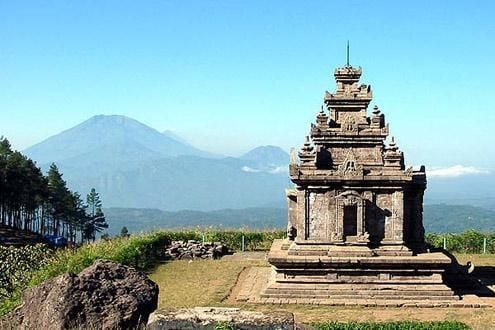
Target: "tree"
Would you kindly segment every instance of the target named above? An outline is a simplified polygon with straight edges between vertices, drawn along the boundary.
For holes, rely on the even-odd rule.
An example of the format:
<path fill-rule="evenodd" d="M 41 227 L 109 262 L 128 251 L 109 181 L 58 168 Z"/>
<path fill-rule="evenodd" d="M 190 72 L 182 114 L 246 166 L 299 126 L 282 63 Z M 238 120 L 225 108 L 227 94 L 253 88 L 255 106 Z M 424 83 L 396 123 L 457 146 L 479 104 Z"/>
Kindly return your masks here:
<path fill-rule="evenodd" d="M 49 210 L 52 222 L 52 231 L 54 235 L 59 236 L 60 232 L 61 222 L 70 218 L 71 208 L 71 202 L 73 197 L 68 189 L 56 164 L 52 163 L 49 169 L 47 178 L 48 182 L 49 197 L 48 198 Z"/>
<path fill-rule="evenodd" d="M 77 231 L 83 232 L 83 229 L 89 220 L 88 214 L 87 216 L 86 211 L 86 206 L 83 202 L 79 193 L 74 191 L 71 195 L 70 203 L 68 206 L 70 210 L 68 221 L 68 227 L 69 237 L 71 241 L 75 242 L 76 240 Z M 83 235 L 81 235 L 81 243 L 83 240 Z"/>
<path fill-rule="evenodd" d="M 12 150 L 10 143 L 6 138 L 0 136 L 0 224 L 9 226 L 13 228 L 33 231 L 43 235 L 63 236 L 69 240 L 75 242 L 79 232 L 81 236 L 81 242 L 95 240 L 95 233 L 99 232 L 108 227 L 103 213 L 101 200 L 93 188 L 87 198 L 89 205 L 85 205 L 79 194 L 69 190 L 61 172 L 55 164 L 51 164 L 46 177 L 35 162 L 19 152 Z"/>
<path fill-rule="evenodd" d="M 96 232 L 100 232 L 104 229 L 108 228 L 104 214 L 102 210 L 102 203 L 100 199 L 99 195 L 93 187 L 90 192 L 87 196 L 87 205 L 89 221 L 87 223 L 84 230 L 87 239 L 95 240 Z"/>
<path fill-rule="evenodd" d="M 126 238 L 130 236 L 129 232 L 126 226 L 123 226 L 120 233 L 120 236 Z"/>

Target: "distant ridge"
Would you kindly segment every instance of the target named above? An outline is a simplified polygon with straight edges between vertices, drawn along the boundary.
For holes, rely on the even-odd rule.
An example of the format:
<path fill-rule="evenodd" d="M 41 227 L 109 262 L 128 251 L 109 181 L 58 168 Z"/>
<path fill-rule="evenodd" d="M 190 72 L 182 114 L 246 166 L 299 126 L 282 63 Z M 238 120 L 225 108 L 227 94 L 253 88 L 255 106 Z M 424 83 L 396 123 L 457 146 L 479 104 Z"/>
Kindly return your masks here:
<path fill-rule="evenodd" d="M 143 231 L 149 231 L 154 229 L 191 227 L 196 228 L 197 226 L 233 229 L 233 228 L 270 229 L 285 229 L 287 224 L 287 210 L 282 207 L 261 207 L 234 210 L 230 209 L 216 210 L 208 212 L 185 210 L 174 212 L 169 212 L 156 209 L 142 209 L 114 208 L 104 209 L 110 226 L 109 233 L 114 236 L 119 233 L 121 228 L 125 226 L 132 232 L 137 233 Z M 426 232 L 433 233 L 459 233 L 469 229 L 480 231 L 495 231 L 495 211 L 488 210 L 483 208 L 466 205 L 426 204 L 424 208 L 424 224 Z"/>

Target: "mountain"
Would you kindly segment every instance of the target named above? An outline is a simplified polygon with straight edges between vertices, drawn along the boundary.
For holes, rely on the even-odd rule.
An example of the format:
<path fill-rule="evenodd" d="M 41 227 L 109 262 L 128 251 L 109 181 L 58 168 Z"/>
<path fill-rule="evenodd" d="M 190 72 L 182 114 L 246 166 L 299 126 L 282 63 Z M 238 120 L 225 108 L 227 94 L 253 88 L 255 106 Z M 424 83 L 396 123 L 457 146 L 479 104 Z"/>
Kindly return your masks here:
<path fill-rule="evenodd" d="M 170 229 L 206 227 L 225 228 L 278 229 L 284 230 L 287 224 L 287 210 L 282 208 L 265 207 L 267 208 L 226 209 L 207 212 L 199 211 L 185 211 L 171 212 L 154 209 L 109 208 L 104 210 L 109 226 L 109 234 L 114 235 L 118 234 L 123 226 L 127 227 L 130 232 L 137 233 L 166 228 Z M 495 212 L 481 208 L 465 205 L 432 204 L 424 206 L 424 224 L 426 232 L 445 233 L 459 233 L 469 229 L 474 229 L 480 231 L 495 231 Z"/>
<path fill-rule="evenodd" d="M 187 140 L 180 136 L 175 133 L 174 131 L 170 130 L 166 130 L 161 133 L 166 136 L 182 143 L 183 144 L 187 145 L 191 145 Z"/>
<path fill-rule="evenodd" d="M 135 169 L 126 171 L 118 171 L 98 176 L 70 174 L 70 182 L 78 189 L 85 191 L 94 186 L 99 191 L 106 206 L 142 208 L 157 208 L 165 210 L 179 210 L 183 209 L 204 210 L 210 210 L 226 208 L 240 208 L 261 206 L 271 202 L 284 206 L 284 189 L 287 184 L 287 176 L 260 172 L 243 171 L 246 161 L 234 158 L 212 159 L 190 156 L 182 156 L 175 158 L 166 158 L 154 161 L 145 162 Z"/>
<path fill-rule="evenodd" d="M 218 156 L 198 149 L 173 137 L 169 134 L 164 134 L 131 118 L 118 115 L 97 115 L 76 126 L 49 138 L 25 150 L 25 154 L 36 161 L 45 170 L 49 167 L 50 163 L 55 162 L 61 170 L 70 188 L 84 194 L 93 187 L 100 191 L 108 187 L 114 187 L 122 184 L 129 175 L 151 162 L 185 155 L 208 158 Z M 135 191 L 129 195 L 129 199 L 140 203 L 139 191 Z M 110 205 L 120 205 L 121 196 L 116 196 L 114 200 L 104 199 Z"/>
<path fill-rule="evenodd" d="M 55 162 L 61 170 L 70 188 L 85 195 L 93 186 L 99 193 L 106 207 L 157 208 L 167 210 L 191 209 L 200 210 L 210 210 L 228 208 L 240 208 L 270 205 L 285 205 L 284 188 L 289 184 L 286 176 L 275 169 L 283 162 L 265 152 L 267 160 L 258 152 L 257 158 L 236 158 L 219 156 L 197 149 L 169 131 L 161 133 L 133 119 L 122 116 L 95 116 L 84 122 L 25 150 L 25 154 L 36 161 L 45 171 L 51 162 Z M 274 155 L 280 155 L 281 151 L 274 147 L 270 147 Z"/>
<path fill-rule="evenodd" d="M 268 145 L 266 146 L 262 146 L 255 148 L 241 156 L 240 159 L 245 160 L 250 162 L 255 165 L 252 167 L 245 166 L 246 171 L 275 173 L 280 172 L 287 172 L 289 161 L 289 154 L 279 147 L 275 146 Z"/>
<path fill-rule="evenodd" d="M 25 154 L 40 164 L 45 164 L 53 162 L 73 164 L 82 161 L 94 161 L 104 163 L 113 159 L 118 159 L 120 163 L 139 161 L 184 155 L 190 155 L 206 157 L 211 157 L 211 154 L 179 141 L 169 135 L 163 134 L 154 129 L 128 117 L 117 115 L 97 115 L 74 127 L 49 138 L 25 150 Z"/>

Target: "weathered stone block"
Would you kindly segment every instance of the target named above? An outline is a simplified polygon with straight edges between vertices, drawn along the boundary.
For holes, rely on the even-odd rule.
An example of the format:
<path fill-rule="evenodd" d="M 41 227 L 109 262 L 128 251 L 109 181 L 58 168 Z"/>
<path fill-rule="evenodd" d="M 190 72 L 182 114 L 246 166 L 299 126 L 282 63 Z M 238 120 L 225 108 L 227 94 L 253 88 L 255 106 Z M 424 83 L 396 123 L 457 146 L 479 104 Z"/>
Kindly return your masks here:
<path fill-rule="evenodd" d="M 236 329 L 243 330 L 253 330 L 257 329 L 276 330 L 294 330 L 294 317 L 292 313 L 286 312 L 265 312 L 243 311 L 237 308 L 201 307 L 196 308 L 171 310 L 160 310 L 151 314 L 146 328 L 150 330 L 182 329 L 199 330 L 213 330 L 222 325 Z"/>

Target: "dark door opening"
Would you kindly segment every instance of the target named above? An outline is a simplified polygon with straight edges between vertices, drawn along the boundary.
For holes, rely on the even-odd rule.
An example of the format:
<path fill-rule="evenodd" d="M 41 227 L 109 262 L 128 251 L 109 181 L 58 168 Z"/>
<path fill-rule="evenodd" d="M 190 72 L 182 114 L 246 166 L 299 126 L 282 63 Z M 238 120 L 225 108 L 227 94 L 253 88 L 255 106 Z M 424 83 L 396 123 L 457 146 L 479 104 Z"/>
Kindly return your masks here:
<path fill-rule="evenodd" d="M 356 204 L 351 206 L 345 206 L 344 209 L 344 216 L 343 231 L 344 237 L 353 236 L 357 236 L 357 208 Z"/>

